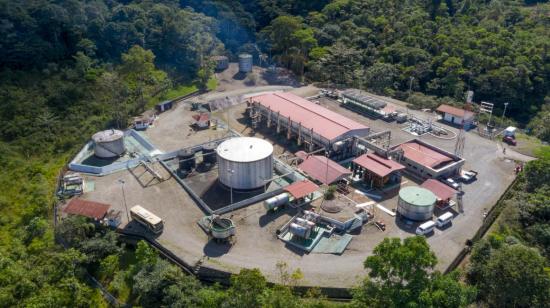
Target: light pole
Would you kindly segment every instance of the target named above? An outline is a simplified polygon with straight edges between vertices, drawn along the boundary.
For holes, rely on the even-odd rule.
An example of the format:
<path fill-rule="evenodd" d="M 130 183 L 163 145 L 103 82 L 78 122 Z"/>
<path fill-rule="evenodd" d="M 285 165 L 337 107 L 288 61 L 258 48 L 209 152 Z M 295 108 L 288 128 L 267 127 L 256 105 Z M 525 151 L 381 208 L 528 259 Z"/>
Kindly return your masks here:
<path fill-rule="evenodd" d="M 414 77 L 412 76 L 410 76 L 409 89 L 409 96 L 411 95 L 412 89 L 412 84 L 414 80 Z"/>
<path fill-rule="evenodd" d="M 509 103 L 507 102 L 504 103 L 504 107 L 505 107 L 503 111 L 502 119 L 504 122 L 504 119 L 507 107 Z"/>
<path fill-rule="evenodd" d="M 233 197 L 232 188 L 233 184 L 232 182 L 232 178 L 234 171 L 235 170 L 229 169 L 226 170 L 229 172 L 229 176 L 230 180 L 229 179 L 230 185 L 230 204 L 233 204 Z"/>
<path fill-rule="evenodd" d="M 123 202 L 125 209 L 128 223 L 130 222 L 130 218 L 128 212 L 126 200 L 125 196 L 125 192 L 124 187 L 125 181 L 122 179 L 118 179 L 118 181 L 121 185 L 123 198 Z"/>

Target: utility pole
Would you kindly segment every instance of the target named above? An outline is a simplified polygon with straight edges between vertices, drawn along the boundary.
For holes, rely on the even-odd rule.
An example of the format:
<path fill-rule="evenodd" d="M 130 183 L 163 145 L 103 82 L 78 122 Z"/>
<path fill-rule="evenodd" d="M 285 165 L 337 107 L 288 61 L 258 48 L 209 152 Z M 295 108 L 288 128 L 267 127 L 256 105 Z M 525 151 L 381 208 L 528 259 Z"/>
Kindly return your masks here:
<path fill-rule="evenodd" d="M 409 98 L 412 92 L 412 84 L 415 78 L 412 76 L 410 76 L 409 79 L 410 80 L 409 85 Z"/>

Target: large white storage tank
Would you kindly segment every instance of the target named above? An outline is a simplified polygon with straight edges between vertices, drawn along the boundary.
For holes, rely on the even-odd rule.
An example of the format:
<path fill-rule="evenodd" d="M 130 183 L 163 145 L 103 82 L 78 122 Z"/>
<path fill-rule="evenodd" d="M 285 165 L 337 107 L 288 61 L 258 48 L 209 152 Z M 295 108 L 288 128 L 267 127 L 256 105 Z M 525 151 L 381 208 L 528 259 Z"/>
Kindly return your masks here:
<path fill-rule="evenodd" d="M 92 136 L 92 140 L 94 144 L 94 152 L 95 156 L 102 158 L 111 158 L 116 157 L 121 155 L 125 152 L 124 137 L 124 133 L 121 131 L 112 129 L 110 130 L 101 131 L 96 133 Z"/>
<path fill-rule="evenodd" d="M 436 200 L 436 196 L 431 191 L 424 188 L 412 186 L 402 188 L 399 192 L 398 206 L 397 210 L 401 216 L 402 215 L 409 219 L 419 221 L 423 221 L 431 219 L 433 215 L 434 207 Z"/>
<path fill-rule="evenodd" d="M 258 188 L 264 186 L 273 176 L 273 146 L 268 142 L 262 139 L 250 137 L 237 137 L 222 142 L 216 149 L 218 164 L 219 181 L 223 184 L 234 189 L 247 190 Z"/>
<path fill-rule="evenodd" d="M 247 73 L 252 71 L 253 62 L 253 58 L 252 55 L 248 54 L 240 54 L 239 57 L 239 72 L 243 73 Z"/>

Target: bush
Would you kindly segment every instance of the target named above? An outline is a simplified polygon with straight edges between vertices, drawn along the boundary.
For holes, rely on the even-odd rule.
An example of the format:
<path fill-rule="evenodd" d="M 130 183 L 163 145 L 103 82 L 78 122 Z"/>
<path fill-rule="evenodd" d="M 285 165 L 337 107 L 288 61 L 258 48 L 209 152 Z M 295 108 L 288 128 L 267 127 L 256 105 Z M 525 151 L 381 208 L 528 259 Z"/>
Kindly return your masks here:
<path fill-rule="evenodd" d="M 326 200 L 330 200 L 334 199 L 336 190 L 336 186 L 334 185 L 332 185 L 328 187 L 324 194 L 324 199 Z"/>

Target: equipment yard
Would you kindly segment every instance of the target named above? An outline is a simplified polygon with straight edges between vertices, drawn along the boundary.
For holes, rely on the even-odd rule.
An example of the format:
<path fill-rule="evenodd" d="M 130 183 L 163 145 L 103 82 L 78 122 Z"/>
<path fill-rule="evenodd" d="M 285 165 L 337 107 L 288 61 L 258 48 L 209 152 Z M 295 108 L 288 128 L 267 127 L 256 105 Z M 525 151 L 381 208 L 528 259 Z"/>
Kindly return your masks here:
<path fill-rule="evenodd" d="M 110 210 L 119 214 L 118 229 L 124 232 L 155 238 L 160 244 L 190 265 L 236 273 L 241 268 L 258 268 L 272 281 L 278 276 L 276 264 L 284 260 L 290 269 L 300 268 L 304 275 L 303 286 L 352 287 L 364 276 L 363 261 L 385 237 L 412 237 L 422 222 L 406 218 L 402 206 L 415 207 L 415 201 L 400 200 L 399 191 L 406 187 L 418 187 L 433 177 L 439 185 L 448 178 L 457 180 L 460 170 L 475 170 L 477 178 L 458 186 L 462 193 L 450 189 L 452 197 L 440 199 L 441 190 L 433 190 L 438 202 L 427 206 L 428 221 L 448 211 L 454 214 L 452 225 L 427 235 L 428 242 L 439 260 L 437 269 L 445 270 L 481 226 L 486 212 L 493 206 L 515 177 L 516 162 L 529 159 L 511 150 L 504 154 L 500 145 L 473 132 L 465 132 L 465 144 L 460 154 L 456 152 L 459 129 L 438 121 L 433 113 L 408 110 L 403 102 L 372 96 L 385 103 L 384 111 L 407 113 L 408 119 L 423 119 L 428 123 L 434 123 L 431 132 L 416 135 L 409 133 L 420 126 L 370 117 L 344 107 L 336 99 L 326 96 L 303 99 L 288 93 L 275 97 L 267 92 L 285 90 L 290 87 L 252 87 L 226 92 L 205 94 L 174 104 L 173 108 L 159 114 L 153 125 L 137 134 L 154 146 L 149 155 L 132 154 L 135 164 L 124 169 L 99 176 L 88 173 L 81 174 L 86 188 L 79 198 L 111 205 Z M 138 204 L 163 220 L 163 233 L 153 234 L 129 216 L 129 209 Z M 233 223 L 232 232 L 210 233 L 199 221 L 218 221 L 217 214 Z M 275 110 L 269 99 L 288 100 L 301 107 Z M 318 89 L 310 86 L 289 89 L 303 98 L 318 93 Z M 327 130 L 305 121 L 313 116 L 325 122 L 334 128 Z M 230 147 L 224 150 L 220 145 L 226 140 L 238 140 L 241 145 L 237 152 Z M 301 163 L 311 158 L 320 159 L 313 167 Z M 302 118 L 293 108 L 305 109 Z M 441 204 L 450 204 L 450 208 L 441 210 Z M 355 158 L 368 153 L 361 162 Z"/>

